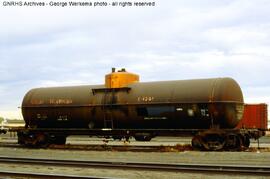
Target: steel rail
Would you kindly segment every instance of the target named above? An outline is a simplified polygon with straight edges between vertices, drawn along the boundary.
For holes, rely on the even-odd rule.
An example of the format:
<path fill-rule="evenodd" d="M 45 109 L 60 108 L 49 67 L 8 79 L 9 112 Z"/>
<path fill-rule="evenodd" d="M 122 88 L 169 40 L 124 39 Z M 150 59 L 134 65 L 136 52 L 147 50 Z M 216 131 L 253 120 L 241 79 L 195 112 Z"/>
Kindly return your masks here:
<path fill-rule="evenodd" d="M 210 164 L 187 164 L 181 163 L 175 164 L 153 163 L 118 162 L 102 161 L 89 161 L 67 160 L 40 159 L 26 158 L 18 158 L 6 157 L 2 156 L 0 159 L 0 163 L 14 163 L 19 164 L 40 165 L 59 166 L 89 168 L 100 168 L 119 169 L 142 170 L 148 170 L 169 171 L 196 172 L 230 174 L 246 174 L 260 176 L 270 176 L 270 166 L 261 166 L 239 165 L 232 165 Z"/>
<path fill-rule="evenodd" d="M 75 175 L 57 174 L 39 173 L 35 173 L 31 172 L 32 173 L 26 172 L 15 171 L 5 170 L 0 170 L 0 176 L 9 177 L 21 177 L 32 178 L 45 179 L 49 178 L 56 179 L 75 179 L 113 179 L 111 178 L 106 177 L 88 176 Z"/>

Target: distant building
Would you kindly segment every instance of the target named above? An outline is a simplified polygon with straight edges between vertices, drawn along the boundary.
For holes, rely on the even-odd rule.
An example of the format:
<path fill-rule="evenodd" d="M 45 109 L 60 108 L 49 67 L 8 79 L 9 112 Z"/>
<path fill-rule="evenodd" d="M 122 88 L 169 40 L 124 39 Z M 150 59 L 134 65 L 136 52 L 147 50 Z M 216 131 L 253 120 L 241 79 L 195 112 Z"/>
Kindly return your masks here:
<path fill-rule="evenodd" d="M 25 124 L 24 120 L 20 120 L 8 119 L 4 119 L 1 124 L 1 129 L 10 128 L 21 127 L 25 126 Z"/>

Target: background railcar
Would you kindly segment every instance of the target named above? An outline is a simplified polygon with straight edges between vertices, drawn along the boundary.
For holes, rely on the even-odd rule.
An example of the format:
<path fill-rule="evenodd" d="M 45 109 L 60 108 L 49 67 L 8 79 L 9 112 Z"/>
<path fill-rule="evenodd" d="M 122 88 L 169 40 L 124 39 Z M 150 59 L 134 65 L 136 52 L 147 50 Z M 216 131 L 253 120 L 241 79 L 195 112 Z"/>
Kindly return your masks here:
<path fill-rule="evenodd" d="M 268 128 L 268 115 L 267 104 L 263 103 L 259 103 L 261 104 L 245 104 L 244 107 L 244 113 L 242 118 L 239 123 L 238 122 L 237 128 L 252 129 L 256 129 L 267 130 Z"/>

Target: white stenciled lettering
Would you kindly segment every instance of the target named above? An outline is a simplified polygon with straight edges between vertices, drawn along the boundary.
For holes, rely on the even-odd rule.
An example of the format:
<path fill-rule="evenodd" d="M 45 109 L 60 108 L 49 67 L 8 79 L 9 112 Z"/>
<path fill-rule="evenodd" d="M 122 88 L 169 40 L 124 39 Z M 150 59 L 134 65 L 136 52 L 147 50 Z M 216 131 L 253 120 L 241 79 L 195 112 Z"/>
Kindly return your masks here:
<path fill-rule="evenodd" d="M 64 104 L 72 104 L 72 99 L 49 99 L 49 104 L 57 104 L 55 105 Z"/>

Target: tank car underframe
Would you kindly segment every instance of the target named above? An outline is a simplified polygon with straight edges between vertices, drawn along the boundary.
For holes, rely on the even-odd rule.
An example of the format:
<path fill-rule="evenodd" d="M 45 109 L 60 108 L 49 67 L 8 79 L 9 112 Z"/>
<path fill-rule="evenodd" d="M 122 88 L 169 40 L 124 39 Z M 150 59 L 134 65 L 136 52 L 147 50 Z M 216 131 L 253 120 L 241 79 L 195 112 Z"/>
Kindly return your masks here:
<path fill-rule="evenodd" d="M 244 150 L 248 148 L 249 148 L 250 143 L 250 139 L 259 139 L 260 137 L 265 135 L 266 134 L 262 131 L 255 129 L 256 130 L 250 129 L 223 130 L 217 129 L 208 129 L 210 130 L 201 131 L 196 134 L 192 139 L 192 146 L 194 149 L 211 151 L 226 150 L 232 151 L 239 150 Z"/>
<path fill-rule="evenodd" d="M 65 144 L 67 137 L 71 135 L 81 135 L 96 136 L 117 139 L 123 139 L 128 140 L 133 136 L 136 140 L 143 141 L 150 141 L 153 137 L 160 136 L 190 137 L 193 137 L 191 143 L 193 148 L 199 150 L 215 151 L 220 150 L 244 150 L 248 148 L 250 144 L 250 139 L 256 139 L 256 140 L 265 135 L 265 132 L 257 129 L 190 129 L 125 129 L 68 129 L 52 129 L 40 128 L 32 129 L 19 128 L 15 129 L 10 129 L 9 132 L 17 132 L 19 144 L 31 147 L 46 147 L 51 144 Z"/>

